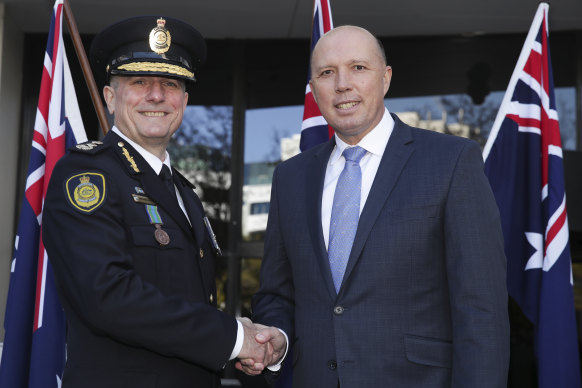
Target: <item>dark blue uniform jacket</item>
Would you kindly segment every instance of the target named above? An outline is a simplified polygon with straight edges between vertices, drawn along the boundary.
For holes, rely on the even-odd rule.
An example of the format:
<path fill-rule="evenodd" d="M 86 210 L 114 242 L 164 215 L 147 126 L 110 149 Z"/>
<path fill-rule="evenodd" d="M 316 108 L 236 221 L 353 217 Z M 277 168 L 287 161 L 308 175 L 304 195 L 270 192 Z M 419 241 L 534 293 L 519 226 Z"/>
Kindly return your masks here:
<path fill-rule="evenodd" d="M 183 199 L 191 224 L 154 171 L 134 149 L 115 133 L 109 132 L 103 142 L 89 142 L 78 146 L 58 162 L 52 174 L 44 206 L 43 219 L 43 241 L 54 270 L 58 292 L 67 317 L 67 361 L 62 387 L 149 388 L 210 387 L 219 386 L 218 372 L 227 361 L 236 341 L 237 325 L 235 319 L 216 309 L 215 263 L 216 251 L 204 222 L 203 208 L 190 183 L 174 169 L 174 181 Z"/>

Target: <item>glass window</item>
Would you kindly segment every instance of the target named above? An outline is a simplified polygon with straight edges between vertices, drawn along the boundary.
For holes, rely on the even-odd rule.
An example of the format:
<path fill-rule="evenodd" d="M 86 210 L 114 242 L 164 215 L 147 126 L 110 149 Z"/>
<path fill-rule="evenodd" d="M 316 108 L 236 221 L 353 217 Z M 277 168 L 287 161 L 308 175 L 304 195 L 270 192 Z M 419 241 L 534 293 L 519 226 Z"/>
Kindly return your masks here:
<path fill-rule="evenodd" d="M 279 162 L 299 153 L 299 140 L 303 111 L 303 106 L 287 106 L 271 108 L 247 110 L 245 116 L 246 120 L 245 125 L 244 176 L 242 214 L 242 241 L 262 241 L 267 222 L 272 176 L 275 167 Z"/>
<path fill-rule="evenodd" d="M 228 224 L 230 217 L 229 192 L 231 184 L 230 173 L 232 134 L 232 106 L 187 106 L 181 126 L 171 140 L 168 150 L 172 164 L 178 170 L 192 183 L 196 186 L 195 190 L 202 202 L 220 246 L 224 248 L 227 243 Z M 222 257 L 216 263 L 217 298 L 219 307 L 225 309 L 225 294 L 227 278 L 227 267 L 226 258 Z"/>
<path fill-rule="evenodd" d="M 503 98 L 506 91 L 495 91 L 488 94 L 483 103 L 479 105 L 473 104 L 471 98 L 465 94 L 457 94 L 433 96 L 397 98 L 387 98 L 385 103 L 389 110 L 397 114 L 401 120 L 410 125 L 418 127 L 470 138 L 484 145 L 492 127 Z M 576 136 L 575 87 L 561 87 L 555 89 L 556 106 L 558 111 L 563 148 L 567 150 L 574 150 L 576 146 Z"/>
<path fill-rule="evenodd" d="M 555 89 L 556 106 L 558 112 L 563 149 L 568 150 L 576 150 L 576 143 L 577 139 L 576 132 L 576 87 L 561 87 Z"/>
<path fill-rule="evenodd" d="M 385 104 L 390 111 L 396 113 L 401 120 L 409 125 L 442 133 L 446 133 L 473 139 L 484 146 L 488 134 L 492 126 L 503 97 L 504 92 L 494 92 L 489 94 L 481 105 L 473 104 L 471 98 L 465 94 L 459 94 L 398 98 L 389 98 L 385 100 Z"/>
<path fill-rule="evenodd" d="M 298 105 L 260 109 L 251 109 L 246 111 L 245 134 L 245 149 L 244 156 L 245 164 L 272 162 L 272 163 L 287 159 L 297 153 L 299 149 L 298 146 L 299 136 L 294 136 L 300 134 L 303 114 L 303 106 Z M 293 146 L 293 139 L 297 139 L 297 147 L 296 152 Z M 254 176 L 248 176 L 245 171 L 245 180 L 252 180 Z M 283 141 L 283 149 L 280 147 Z"/>
<path fill-rule="evenodd" d="M 250 213 L 251 215 L 264 214 L 268 214 L 269 210 L 269 202 L 263 202 L 259 203 L 255 203 L 251 204 L 251 209 Z"/>
<path fill-rule="evenodd" d="M 241 316 L 251 317 L 251 306 L 252 296 L 258 291 L 259 287 L 261 260 L 260 258 L 243 258 L 241 262 L 241 293 L 240 297 L 241 303 Z"/>
<path fill-rule="evenodd" d="M 267 221 L 266 214 L 257 212 L 256 206 L 269 200 L 272 174 L 276 164 L 291 157 L 299 152 L 300 131 L 303 112 L 303 105 L 246 110 L 245 139 L 245 171 L 243 193 L 242 227 L 243 241 L 262 241 Z M 505 91 L 495 91 L 488 94 L 482 104 L 476 106 L 467 94 L 457 94 L 395 98 L 385 98 L 385 104 L 390 111 L 398 115 L 401 120 L 410 125 L 439 132 L 470 138 L 484 146 L 502 101 Z M 556 102 L 559 116 L 563 148 L 567 150 L 576 149 L 576 135 L 575 88 L 571 87 L 555 88 Z"/>

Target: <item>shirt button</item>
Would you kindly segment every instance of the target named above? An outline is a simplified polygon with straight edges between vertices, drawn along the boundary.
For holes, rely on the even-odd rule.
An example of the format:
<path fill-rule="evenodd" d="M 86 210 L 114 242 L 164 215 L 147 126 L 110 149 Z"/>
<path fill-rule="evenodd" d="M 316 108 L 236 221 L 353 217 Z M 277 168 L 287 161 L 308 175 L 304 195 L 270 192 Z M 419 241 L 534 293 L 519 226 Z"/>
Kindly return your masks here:
<path fill-rule="evenodd" d="M 204 252 L 202 248 L 200 248 L 199 254 L 201 259 L 204 257 Z"/>
<path fill-rule="evenodd" d="M 336 370 L 337 368 L 337 362 L 334 360 L 329 360 L 327 364 L 328 368 L 331 370 Z"/>
<path fill-rule="evenodd" d="M 342 315 L 344 312 L 344 308 L 341 306 L 338 306 L 334 307 L 334 314 L 337 315 Z"/>

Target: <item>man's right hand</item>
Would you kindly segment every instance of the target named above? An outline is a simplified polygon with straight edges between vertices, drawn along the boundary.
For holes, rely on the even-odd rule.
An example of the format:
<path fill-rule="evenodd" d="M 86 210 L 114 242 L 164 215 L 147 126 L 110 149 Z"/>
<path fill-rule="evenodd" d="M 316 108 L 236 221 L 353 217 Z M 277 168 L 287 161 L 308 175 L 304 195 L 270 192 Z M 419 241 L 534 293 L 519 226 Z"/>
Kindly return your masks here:
<path fill-rule="evenodd" d="M 238 318 L 243 326 L 245 335 L 242 349 L 238 356 L 239 360 L 234 366 L 248 375 L 259 375 L 268 366 L 276 364 L 285 353 L 286 345 L 285 337 L 277 328 L 264 326 L 259 324 L 254 324 L 249 318 Z"/>

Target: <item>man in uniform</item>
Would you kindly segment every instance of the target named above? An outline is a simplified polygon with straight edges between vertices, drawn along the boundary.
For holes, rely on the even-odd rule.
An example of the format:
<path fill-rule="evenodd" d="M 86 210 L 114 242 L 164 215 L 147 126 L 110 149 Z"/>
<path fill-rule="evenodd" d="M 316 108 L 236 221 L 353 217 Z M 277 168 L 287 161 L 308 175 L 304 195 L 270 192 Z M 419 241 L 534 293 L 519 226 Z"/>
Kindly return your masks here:
<path fill-rule="evenodd" d="M 152 16 L 127 19 L 108 27 L 94 38 L 90 54 L 94 72 L 107 78 L 103 93 L 109 112 L 114 115 L 114 125 L 102 142 L 92 141 L 77 146 L 55 166 L 45 202 L 43 217 L 43 241 L 52 264 L 61 301 L 67 317 L 67 358 L 62 387 L 146 388 L 215 387 L 220 385 L 218 373 L 229 360 L 239 357 L 254 359 L 257 372 L 278 357 L 270 343 L 260 344 L 254 338 L 280 338 L 276 329 L 255 326 L 247 319 L 238 320 L 216 309 L 215 259 L 220 252 L 200 201 L 193 190 L 194 186 L 172 167 L 166 147 L 172 135 L 180 126 L 187 103 L 186 83 L 194 81 L 196 68 L 206 59 L 206 45 L 200 33 L 191 26 L 173 18 Z"/>

